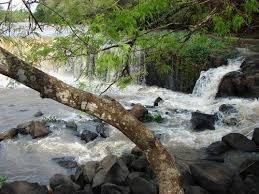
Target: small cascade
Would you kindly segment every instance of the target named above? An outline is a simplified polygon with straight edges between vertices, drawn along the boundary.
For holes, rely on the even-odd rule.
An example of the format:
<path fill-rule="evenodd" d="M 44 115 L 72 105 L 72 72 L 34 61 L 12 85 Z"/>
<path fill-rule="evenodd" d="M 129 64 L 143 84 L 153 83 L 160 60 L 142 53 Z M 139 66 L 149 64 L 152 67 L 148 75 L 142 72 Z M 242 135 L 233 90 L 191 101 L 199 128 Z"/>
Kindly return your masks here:
<path fill-rule="evenodd" d="M 212 68 L 207 71 L 205 71 L 201 72 L 199 79 L 197 81 L 192 93 L 193 96 L 200 97 L 210 100 L 214 99 L 218 89 L 218 87 L 223 76 L 230 72 L 239 70 L 241 63 L 242 65 L 243 60 L 242 58 L 239 58 L 231 60 L 228 61 L 228 65 L 221 66 L 217 68 Z"/>

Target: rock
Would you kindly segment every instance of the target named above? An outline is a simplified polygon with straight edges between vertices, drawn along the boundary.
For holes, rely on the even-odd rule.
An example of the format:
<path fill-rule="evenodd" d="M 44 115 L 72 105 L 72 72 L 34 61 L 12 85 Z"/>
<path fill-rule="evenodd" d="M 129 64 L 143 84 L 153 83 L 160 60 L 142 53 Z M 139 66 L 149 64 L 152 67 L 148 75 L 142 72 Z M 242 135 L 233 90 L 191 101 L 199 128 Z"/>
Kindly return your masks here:
<path fill-rule="evenodd" d="M 211 130 L 215 130 L 214 124 L 215 124 L 216 119 L 215 115 L 212 115 L 199 112 L 194 112 L 192 113 L 191 122 L 193 130 L 197 131 L 201 131 L 207 129 Z"/>
<path fill-rule="evenodd" d="M 51 131 L 47 128 L 39 121 L 34 121 L 28 126 L 29 128 L 29 132 L 31 136 L 33 139 L 47 136 Z"/>
<path fill-rule="evenodd" d="M 46 186 L 39 185 L 38 183 L 31 183 L 24 181 L 17 181 L 10 183 L 6 183 L 1 187 L 0 192 L 2 194 L 48 194 L 48 190 Z"/>
<path fill-rule="evenodd" d="M 251 194 L 258 194 L 259 192 L 259 178 L 253 175 L 248 175 L 244 180 L 244 184 L 246 185 L 247 191 L 246 193 Z"/>
<path fill-rule="evenodd" d="M 145 194 L 143 193 L 150 194 L 158 194 L 158 190 L 157 186 L 141 177 L 137 177 L 133 179 L 129 182 L 129 184 L 130 188 L 133 194 Z"/>
<path fill-rule="evenodd" d="M 222 141 L 229 146 L 235 149 L 248 152 L 253 152 L 258 151 L 258 150 L 255 143 L 243 135 L 238 133 L 231 133 L 227 135 L 226 134 L 223 138 L 222 136 Z"/>
<path fill-rule="evenodd" d="M 240 167 L 240 171 L 239 171 L 242 176 L 244 177 L 250 174 L 252 174 L 259 177 L 259 160 L 254 160 L 248 159 L 246 160 L 242 163 Z"/>
<path fill-rule="evenodd" d="M 247 189 L 245 184 L 244 182 L 238 174 L 237 174 L 233 176 L 231 185 L 229 189 L 229 193 L 232 194 L 245 194 L 247 193 Z"/>
<path fill-rule="evenodd" d="M 93 194 L 92 187 L 92 186 L 88 184 L 86 185 L 85 186 L 83 190 L 76 191 L 76 194 Z"/>
<path fill-rule="evenodd" d="M 255 128 L 253 134 L 252 140 L 254 141 L 257 146 L 259 146 L 259 128 Z"/>
<path fill-rule="evenodd" d="M 30 132 L 30 127 L 29 126 L 31 125 L 32 121 L 29 122 L 28 122 L 21 124 L 17 125 L 16 129 L 17 128 L 18 129 L 18 133 L 22 134 L 23 135 L 28 135 Z"/>
<path fill-rule="evenodd" d="M 130 168 L 134 170 L 135 171 L 144 172 L 148 166 L 149 165 L 147 160 L 145 156 L 142 156 L 137 159 L 132 161 L 131 166 L 130 164 Z"/>
<path fill-rule="evenodd" d="M 215 68 L 219 67 L 223 65 L 227 65 L 228 63 L 228 61 L 226 57 L 218 55 L 211 55 L 209 56 L 210 62 L 210 68 Z"/>
<path fill-rule="evenodd" d="M 245 59 L 241 66 L 241 70 L 239 71 L 234 71 L 229 73 L 224 76 L 219 85 L 218 91 L 216 96 L 219 97 L 225 97 L 234 96 L 238 97 L 255 98 L 259 97 L 259 55 L 254 55 Z"/>
<path fill-rule="evenodd" d="M 237 110 L 233 105 L 229 104 L 223 104 L 219 107 L 219 111 L 226 114 L 235 113 L 239 112 Z"/>
<path fill-rule="evenodd" d="M 60 166 L 68 169 L 72 168 L 76 168 L 77 166 L 77 162 L 75 161 L 75 157 L 69 156 L 64 156 L 66 157 L 61 157 L 53 158 L 51 159 L 60 165 Z"/>
<path fill-rule="evenodd" d="M 148 114 L 148 111 L 143 105 L 139 104 L 135 104 L 131 110 L 130 111 L 131 114 L 134 115 L 137 119 L 141 121 L 145 116 L 146 115 Z"/>
<path fill-rule="evenodd" d="M 190 170 L 193 177 L 195 181 L 196 182 L 202 187 L 208 191 L 214 194 L 218 194 L 219 193 L 224 194 L 228 194 L 228 190 L 232 182 L 232 180 L 233 172 L 228 168 L 220 164 L 212 162 L 206 162 L 208 163 L 194 164 L 190 165 Z"/>
<path fill-rule="evenodd" d="M 106 138 L 109 137 L 108 129 L 106 124 L 104 123 L 100 123 L 102 124 L 98 124 L 96 127 L 96 131 L 102 138 Z"/>
<path fill-rule="evenodd" d="M 216 162 L 223 163 L 225 159 L 224 158 L 224 154 L 220 154 L 222 155 L 209 155 L 203 159 L 210 161 Z"/>
<path fill-rule="evenodd" d="M 120 157 L 127 166 L 131 166 L 129 165 L 133 162 L 132 161 L 136 159 L 136 156 L 132 154 L 124 154 Z"/>
<path fill-rule="evenodd" d="M 224 153 L 230 149 L 230 147 L 228 145 L 221 141 L 216 141 L 218 142 L 215 142 L 209 145 L 206 150 L 208 154 L 213 155 L 219 155 L 223 153 Z"/>
<path fill-rule="evenodd" d="M 114 185 L 116 184 L 106 183 L 105 184 L 101 186 L 101 194 L 130 194 L 130 190 L 129 187 Z"/>
<path fill-rule="evenodd" d="M 76 125 L 75 121 L 66 121 L 65 125 L 68 129 L 69 128 L 73 130 L 77 130 L 77 123 Z"/>
<path fill-rule="evenodd" d="M 155 99 L 157 100 L 154 101 L 154 106 L 158 106 L 160 104 L 158 103 L 164 100 L 160 97 L 159 97 Z"/>
<path fill-rule="evenodd" d="M 83 172 L 83 166 L 78 166 L 78 168 L 76 170 L 75 174 L 73 178 L 74 178 L 73 180 L 76 184 L 81 186 L 81 189 L 83 189 L 86 182 L 85 183 Z"/>
<path fill-rule="evenodd" d="M 99 162 L 95 161 L 90 161 L 86 163 L 83 166 L 83 173 L 84 179 L 86 183 L 92 183 L 94 177 L 96 173 L 96 171 L 99 165 Z"/>
<path fill-rule="evenodd" d="M 50 187 L 54 192 L 56 189 L 57 188 L 63 187 L 64 186 L 71 189 L 71 190 L 76 191 L 80 189 L 80 186 L 76 184 L 67 176 L 59 174 L 55 174 L 54 176 L 50 178 L 50 184 L 49 182 Z M 57 189 L 59 190 L 61 189 Z"/>
<path fill-rule="evenodd" d="M 99 187 L 103 184 L 107 182 L 120 185 L 125 183 L 127 177 L 129 173 L 127 166 L 126 166 L 122 160 L 113 155 L 109 155 L 102 160 L 93 179 L 93 188 Z"/>
<path fill-rule="evenodd" d="M 129 174 L 127 178 L 127 182 L 129 182 L 133 180 L 133 179 L 137 177 L 141 177 L 146 179 L 146 174 L 143 172 L 133 172 Z"/>
<path fill-rule="evenodd" d="M 83 140 L 87 143 L 91 141 L 92 141 L 98 137 L 99 136 L 95 133 L 88 130 L 84 130 L 81 134 L 81 140 Z"/>
<path fill-rule="evenodd" d="M 131 150 L 131 154 L 138 156 L 142 156 L 144 154 L 142 150 L 136 146 Z"/>
<path fill-rule="evenodd" d="M 0 133 L 0 141 L 4 140 L 5 139 L 11 139 L 17 136 L 18 132 L 18 129 L 17 128 L 14 128 L 10 129 L 2 133 Z"/>
<path fill-rule="evenodd" d="M 60 185 L 54 188 L 56 189 L 53 190 L 53 194 L 76 194 L 76 191 L 74 187 L 69 185 Z"/>
<path fill-rule="evenodd" d="M 35 117 L 40 117 L 44 115 L 41 111 L 39 111 L 35 113 L 34 116 Z"/>
<path fill-rule="evenodd" d="M 209 194 L 206 190 L 199 186 L 187 186 L 189 187 L 185 189 L 185 194 Z"/>

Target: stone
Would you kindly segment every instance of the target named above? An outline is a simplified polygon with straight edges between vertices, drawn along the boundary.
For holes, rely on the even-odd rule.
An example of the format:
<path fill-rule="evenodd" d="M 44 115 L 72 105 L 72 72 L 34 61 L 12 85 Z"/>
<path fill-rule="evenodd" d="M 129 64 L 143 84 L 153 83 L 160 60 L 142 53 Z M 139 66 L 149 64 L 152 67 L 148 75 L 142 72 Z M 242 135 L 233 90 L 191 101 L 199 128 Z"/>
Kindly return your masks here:
<path fill-rule="evenodd" d="M 215 68 L 219 67 L 223 65 L 227 65 L 228 63 L 228 61 L 226 57 L 218 55 L 210 55 L 209 58 L 210 62 L 210 66 L 211 68 Z"/>
<path fill-rule="evenodd" d="M 250 175 L 246 176 L 244 180 L 244 184 L 246 185 L 247 192 L 245 193 L 252 194 L 258 194 L 259 192 L 259 178 L 253 175 Z"/>
<path fill-rule="evenodd" d="M 24 123 L 17 125 L 16 129 L 17 128 L 18 129 L 18 133 L 22 134 L 23 135 L 28 135 L 30 132 L 30 127 L 29 126 L 31 125 L 32 121 Z"/>
<path fill-rule="evenodd" d="M 226 144 L 232 148 L 243 151 L 248 152 L 254 152 L 258 151 L 256 144 L 243 135 L 238 133 L 231 133 L 222 137 L 222 141 Z"/>
<path fill-rule="evenodd" d="M 129 183 L 130 189 L 131 190 L 133 194 L 145 194 L 143 193 L 152 194 L 158 194 L 158 189 L 156 185 L 148 181 L 141 177 L 137 177 L 133 178 Z"/>
<path fill-rule="evenodd" d="M 146 115 L 148 114 L 148 111 L 143 105 L 139 104 L 135 104 L 130 111 L 130 113 L 136 117 L 137 119 L 141 121 L 145 116 Z"/>
<path fill-rule="evenodd" d="M 80 185 L 81 189 L 83 189 L 86 182 L 85 183 L 83 172 L 83 166 L 78 166 L 74 175 L 74 179 L 73 181 L 78 185 Z"/>
<path fill-rule="evenodd" d="M 238 174 L 235 174 L 232 179 L 232 181 L 231 185 L 229 189 L 229 193 L 232 194 L 245 194 L 247 193 L 247 189 L 245 184 L 244 182 Z"/>
<path fill-rule="evenodd" d="M 83 130 L 83 132 L 81 134 L 81 140 L 85 141 L 87 143 L 91 141 L 92 141 L 98 137 L 99 136 L 95 133 L 88 130 Z"/>
<path fill-rule="evenodd" d="M 254 141 L 257 146 L 259 146 L 259 128 L 255 128 L 253 134 L 252 140 Z"/>
<path fill-rule="evenodd" d="M 244 177 L 250 174 L 252 174 L 259 177 L 259 160 L 254 160 L 248 159 L 246 160 L 241 164 L 240 169 L 239 171 L 242 176 Z"/>
<path fill-rule="evenodd" d="M 34 121 L 28 126 L 29 128 L 29 132 L 31 136 L 33 139 L 47 136 L 51 131 L 47 128 L 39 121 Z"/>
<path fill-rule="evenodd" d="M 77 130 L 77 123 L 76 125 L 75 121 L 66 121 L 65 125 L 68 129 L 69 128 L 73 130 Z"/>
<path fill-rule="evenodd" d="M 48 194 L 48 190 L 46 186 L 39 185 L 38 183 L 31 183 L 24 181 L 14 181 L 16 182 L 6 183 L 1 187 L 0 192 L 2 194 Z"/>
<path fill-rule="evenodd" d="M 95 161 L 90 161 L 86 163 L 83 166 L 83 173 L 84 179 L 86 183 L 92 183 L 94 177 L 96 173 L 96 171 L 99 165 L 99 162 Z"/>
<path fill-rule="evenodd" d="M 74 191 L 76 191 L 80 189 L 80 186 L 76 184 L 72 181 L 70 177 L 63 175 L 59 174 L 55 174 L 55 175 L 51 177 L 49 183 L 50 187 L 54 192 L 56 188 L 59 188 L 65 186 L 68 188 L 70 188 Z"/>
<path fill-rule="evenodd" d="M 146 179 L 146 175 L 145 172 L 132 172 L 128 175 L 127 180 L 127 182 L 129 182 L 133 180 L 133 179 L 137 177 L 141 177 Z"/>
<path fill-rule="evenodd" d="M 235 113 L 239 112 L 237 110 L 233 105 L 229 104 L 223 104 L 219 107 L 219 111 L 226 114 Z"/>
<path fill-rule="evenodd" d="M 216 120 L 216 116 L 214 115 L 207 114 L 199 112 L 192 112 L 191 122 L 192 126 L 192 129 L 196 131 L 200 131 L 208 129 L 211 130 L 215 130 L 215 129 L 214 125 Z"/>
<path fill-rule="evenodd" d="M 4 140 L 5 139 L 11 139 L 15 138 L 18 134 L 18 129 L 17 128 L 14 128 L 10 129 L 2 133 L 0 133 L 0 141 Z"/>
<path fill-rule="evenodd" d="M 210 193 L 206 191 L 206 190 L 199 186 L 193 186 L 189 185 L 185 190 L 185 194 L 208 194 Z"/>
<path fill-rule="evenodd" d="M 215 142 L 209 145 L 206 150 L 208 154 L 213 155 L 219 155 L 223 153 L 224 153 L 230 149 L 230 147 L 228 145 L 221 141 L 216 141 L 218 142 Z"/>
<path fill-rule="evenodd" d="M 75 161 L 75 157 L 69 156 L 64 156 L 66 157 L 62 157 L 52 158 L 53 162 L 54 161 L 59 165 L 62 167 L 69 169 L 72 168 L 76 168 L 77 166 L 77 162 Z"/>
<path fill-rule="evenodd" d="M 35 117 L 40 117 L 44 115 L 41 111 L 39 111 L 35 113 L 34 116 Z"/>
<path fill-rule="evenodd" d="M 102 138 L 106 138 L 109 137 L 109 134 L 107 126 L 105 123 L 100 123 L 102 124 L 98 124 L 96 127 L 96 131 Z"/>
<path fill-rule="evenodd" d="M 124 154 L 120 157 L 127 166 L 131 166 L 129 165 L 133 162 L 132 161 L 136 159 L 136 156 L 132 154 Z"/>
<path fill-rule="evenodd" d="M 116 184 L 106 183 L 102 185 L 101 188 L 101 194 L 130 194 L 130 190 L 129 187 L 114 185 Z"/>
<path fill-rule="evenodd" d="M 103 184 L 107 182 L 120 185 L 125 183 L 126 179 L 129 174 L 129 171 L 127 167 L 123 161 L 116 156 L 112 155 L 108 155 L 108 156 L 104 158 L 101 162 L 93 179 L 93 185 L 92 183 L 93 188 L 99 187 Z"/>
<path fill-rule="evenodd" d="M 53 191 L 53 194 L 75 194 L 76 192 L 75 188 L 73 186 L 69 185 L 58 185 L 60 186 L 55 187 Z"/>
<path fill-rule="evenodd" d="M 160 104 L 158 103 L 164 100 L 160 97 L 157 97 L 155 101 L 154 102 L 154 106 L 158 106 Z"/>
<path fill-rule="evenodd" d="M 145 156 L 142 156 L 138 158 L 134 160 L 133 160 L 130 166 L 130 168 L 134 170 L 135 171 L 144 172 L 148 166 L 149 164 Z"/>
<path fill-rule="evenodd" d="M 224 194 L 228 194 L 228 190 L 232 182 L 233 171 L 221 164 L 216 163 L 212 162 L 204 162 L 206 163 L 194 164 L 190 165 L 190 170 L 193 178 L 197 184 L 213 194 L 217 194 L 219 193 Z"/>
<path fill-rule="evenodd" d="M 135 146 L 131 151 L 131 155 L 132 154 L 136 156 L 142 156 L 144 153 L 143 152 L 139 147 Z"/>

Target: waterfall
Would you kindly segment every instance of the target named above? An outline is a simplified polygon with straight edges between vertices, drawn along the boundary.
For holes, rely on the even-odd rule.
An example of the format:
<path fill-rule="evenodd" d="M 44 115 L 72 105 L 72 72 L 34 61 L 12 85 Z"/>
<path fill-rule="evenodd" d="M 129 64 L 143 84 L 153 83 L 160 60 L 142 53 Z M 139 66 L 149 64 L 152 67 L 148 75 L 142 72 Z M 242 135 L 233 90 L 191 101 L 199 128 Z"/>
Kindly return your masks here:
<path fill-rule="evenodd" d="M 210 100 L 214 99 L 218 89 L 218 87 L 223 76 L 230 72 L 239 70 L 241 63 L 242 65 L 243 60 L 242 58 L 239 58 L 235 59 L 229 60 L 227 65 L 221 66 L 217 68 L 212 68 L 207 71 L 205 71 L 201 72 L 200 76 L 196 83 L 192 93 L 193 96 L 200 97 Z"/>

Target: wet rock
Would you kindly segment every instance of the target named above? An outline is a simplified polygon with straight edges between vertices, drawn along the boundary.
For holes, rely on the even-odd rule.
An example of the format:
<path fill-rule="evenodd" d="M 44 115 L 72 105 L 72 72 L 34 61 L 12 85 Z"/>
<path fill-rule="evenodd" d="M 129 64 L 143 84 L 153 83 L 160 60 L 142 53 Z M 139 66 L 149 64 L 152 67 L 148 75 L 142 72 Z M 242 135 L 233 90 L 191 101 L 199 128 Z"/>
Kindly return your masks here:
<path fill-rule="evenodd" d="M 66 127 L 72 129 L 73 130 L 77 130 L 77 123 L 76 125 L 75 121 L 67 121 L 65 124 Z"/>
<path fill-rule="evenodd" d="M 135 104 L 131 110 L 130 111 L 131 114 L 135 116 L 138 120 L 143 120 L 143 118 L 146 117 L 144 116 L 148 114 L 148 111 L 143 105 L 139 104 Z"/>
<path fill-rule="evenodd" d="M 159 97 L 155 99 L 157 100 L 154 101 L 154 106 L 158 106 L 160 104 L 158 103 L 164 100 L 160 97 Z"/>
<path fill-rule="evenodd" d="M 21 124 L 17 125 L 16 129 L 17 128 L 18 129 L 18 133 L 23 134 L 21 135 L 26 135 L 30 133 L 30 127 L 29 126 L 31 125 L 32 121 L 29 122 L 28 122 Z"/>
<path fill-rule="evenodd" d="M 53 162 L 54 161 L 59 165 L 62 167 L 69 169 L 72 168 L 76 168 L 77 166 L 77 162 L 75 161 L 75 157 L 69 156 L 64 156 L 66 157 L 62 157 L 52 158 Z"/>
<path fill-rule="evenodd" d="M 65 187 L 70 189 L 68 190 L 71 190 L 76 191 L 80 189 L 80 186 L 74 183 L 70 178 L 70 177 L 63 175 L 59 174 L 55 174 L 54 176 L 50 178 L 49 184 L 51 189 L 54 191 L 58 188 L 59 191 L 61 187 Z"/>
<path fill-rule="evenodd" d="M 92 187 L 90 184 L 86 184 L 83 190 L 76 191 L 76 194 L 93 194 Z"/>
<path fill-rule="evenodd" d="M 247 192 L 245 193 L 250 194 L 258 194 L 259 192 L 259 178 L 253 175 L 249 175 L 244 179 L 244 183 L 246 186 Z"/>
<path fill-rule="evenodd" d="M 146 193 L 151 194 L 158 194 L 158 190 L 157 186 L 141 177 L 137 177 L 133 179 L 129 182 L 129 184 L 130 188 L 133 194 L 142 194 Z"/>
<path fill-rule="evenodd" d="M 188 186 L 187 190 L 186 188 L 185 190 L 185 194 L 208 194 L 210 193 L 206 191 L 206 190 L 199 186 Z"/>
<path fill-rule="evenodd" d="M 35 117 L 40 117 L 44 115 L 41 111 L 39 111 L 35 113 L 34 116 Z"/>
<path fill-rule="evenodd" d="M 224 153 L 230 149 L 230 147 L 228 145 L 221 141 L 216 141 L 218 142 L 215 142 L 209 145 L 206 150 L 208 154 L 213 155 L 219 155 L 223 153 Z"/>
<path fill-rule="evenodd" d="M 225 159 L 224 158 L 224 154 L 220 154 L 222 155 L 208 155 L 206 158 L 205 156 L 205 160 L 216 162 L 223 163 Z"/>
<path fill-rule="evenodd" d="M 53 190 L 53 194 L 76 194 L 76 191 L 74 187 L 70 185 L 60 185 L 54 188 L 56 189 Z"/>
<path fill-rule="evenodd" d="M 128 169 L 124 162 L 120 159 L 113 155 L 109 155 L 102 160 L 93 179 L 93 188 L 95 188 L 95 189 L 99 187 L 103 184 L 107 182 L 120 185 L 125 183 L 127 177 L 129 173 Z"/>
<path fill-rule="evenodd" d="M 101 186 L 101 194 L 130 194 L 130 190 L 129 187 L 114 185 L 116 184 L 106 183 L 105 184 Z"/>
<path fill-rule="evenodd" d="M 144 153 L 143 152 L 139 147 L 135 146 L 131 151 L 131 154 L 138 156 L 142 156 Z"/>
<path fill-rule="evenodd" d="M 259 146 L 259 128 L 255 128 L 253 134 L 252 140 L 254 141 L 257 146 Z"/>
<path fill-rule="evenodd" d="M 87 143 L 91 141 L 92 141 L 98 137 L 99 136 L 95 133 L 88 130 L 84 130 L 81 134 L 81 140 L 83 140 Z"/>
<path fill-rule="evenodd" d="M 199 112 L 194 112 L 192 113 L 191 122 L 193 130 L 197 131 L 201 131 L 207 129 L 211 130 L 215 130 L 215 129 L 214 125 L 216 120 L 216 116 L 214 115 L 207 114 Z"/>
<path fill-rule="evenodd" d="M 226 134 L 223 138 L 222 136 L 222 141 L 226 144 L 232 148 L 243 151 L 249 152 L 253 152 L 258 151 L 256 144 L 243 135 L 238 133 L 231 133 L 227 135 Z"/>
<path fill-rule="evenodd" d="M 98 124 L 96 127 L 96 131 L 102 138 L 106 138 L 109 137 L 109 134 L 107 126 L 105 123 L 100 123 L 102 124 Z"/>
<path fill-rule="evenodd" d="M 29 126 L 29 132 L 31 136 L 33 139 L 47 136 L 51 131 L 47 128 L 42 123 L 38 121 L 33 121 Z"/>
<path fill-rule="evenodd" d="M 79 166 L 76 170 L 74 177 L 73 176 L 73 181 L 78 185 L 80 185 L 81 189 L 83 189 L 86 182 L 85 183 L 83 172 L 83 166 Z"/>
<path fill-rule="evenodd" d="M 38 183 L 31 183 L 24 181 L 17 181 L 10 183 L 6 183 L 1 187 L 0 192 L 2 194 L 48 194 L 48 190 L 46 186 L 39 185 Z"/>
<path fill-rule="evenodd" d="M 146 178 L 146 174 L 143 172 L 133 172 L 129 174 L 127 178 L 127 182 L 129 182 L 133 180 L 134 178 L 139 177 Z"/>
<path fill-rule="evenodd" d="M 94 177 L 96 173 L 96 171 L 99 165 L 99 162 L 95 161 L 90 161 L 86 163 L 83 166 L 83 173 L 84 179 L 86 183 L 92 183 Z"/>
<path fill-rule="evenodd" d="M 226 57 L 218 55 L 211 55 L 209 56 L 210 62 L 210 66 L 211 68 L 215 68 L 219 67 L 223 65 L 227 65 L 228 63 L 228 61 Z"/>
<path fill-rule="evenodd" d="M 229 193 L 232 194 L 247 194 L 247 190 L 246 186 L 244 182 L 238 174 L 235 174 L 232 179 L 232 181 L 231 185 L 229 189 Z"/>
<path fill-rule="evenodd" d="M 134 170 L 134 171 L 138 171 L 141 172 L 145 171 L 148 166 L 148 162 L 145 156 L 142 156 L 138 158 L 134 160 L 133 160 L 130 166 L 130 168 Z"/>
<path fill-rule="evenodd" d="M 232 180 L 233 172 L 228 168 L 220 164 L 212 162 L 208 162 L 206 163 L 196 164 L 190 165 L 190 167 L 191 173 L 195 181 L 202 187 L 208 191 L 214 194 L 218 194 L 219 193 L 224 194 L 228 194 L 228 190 L 232 182 Z"/>
<path fill-rule="evenodd" d="M 241 165 L 240 168 L 240 174 L 244 177 L 250 174 L 252 174 L 259 177 L 259 160 L 254 160 L 249 159 L 245 160 Z"/>
<path fill-rule="evenodd" d="M 226 114 L 235 113 L 239 112 L 237 110 L 233 105 L 229 104 L 223 104 L 219 107 L 219 111 Z"/>
<path fill-rule="evenodd" d="M 4 140 L 5 139 L 11 139 L 17 136 L 18 132 L 18 129 L 17 128 L 14 128 L 10 129 L 2 133 L 0 133 L 0 141 Z"/>

